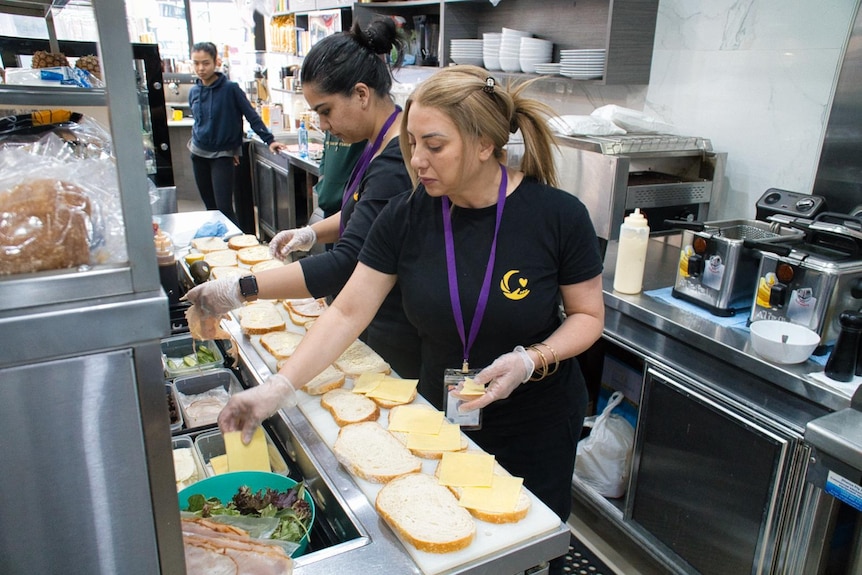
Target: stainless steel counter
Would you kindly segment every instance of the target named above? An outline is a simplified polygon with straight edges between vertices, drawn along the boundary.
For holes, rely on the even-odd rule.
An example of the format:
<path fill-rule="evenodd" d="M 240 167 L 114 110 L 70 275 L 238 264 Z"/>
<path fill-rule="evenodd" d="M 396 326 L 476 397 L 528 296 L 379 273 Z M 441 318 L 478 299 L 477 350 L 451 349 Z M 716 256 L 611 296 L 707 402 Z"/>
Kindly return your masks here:
<path fill-rule="evenodd" d="M 849 406 L 851 394 L 825 384 L 812 377 L 810 373 L 823 371 L 823 366 L 810 359 L 804 363 L 791 365 L 778 365 L 761 358 L 752 350 L 746 330 L 727 327 L 710 318 L 670 304 L 644 293 L 671 286 L 674 281 L 678 263 L 680 233 L 650 239 L 647 255 L 643 292 L 636 295 L 621 294 L 613 290 L 614 269 L 619 242 L 613 241 L 608 244 L 603 279 L 606 319 L 605 334 L 611 337 L 631 340 L 632 346 L 638 349 L 661 351 L 655 340 L 658 333 L 670 337 L 711 356 L 716 360 L 749 373 L 760 379 L 828 410 L 838 410 Z"/>

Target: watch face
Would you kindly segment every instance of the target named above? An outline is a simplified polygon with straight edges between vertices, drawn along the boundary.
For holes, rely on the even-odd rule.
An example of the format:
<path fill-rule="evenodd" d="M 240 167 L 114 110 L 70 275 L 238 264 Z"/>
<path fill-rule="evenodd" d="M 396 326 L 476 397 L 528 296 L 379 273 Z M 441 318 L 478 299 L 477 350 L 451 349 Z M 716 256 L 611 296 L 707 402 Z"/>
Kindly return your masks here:
<path fill-rule="evenodd" d="M 239 279 L 240 293 L 245 297 L 257 296 L 258 292 L 258 287 L 256 279 L 254 275 L 245 276 Z"/>

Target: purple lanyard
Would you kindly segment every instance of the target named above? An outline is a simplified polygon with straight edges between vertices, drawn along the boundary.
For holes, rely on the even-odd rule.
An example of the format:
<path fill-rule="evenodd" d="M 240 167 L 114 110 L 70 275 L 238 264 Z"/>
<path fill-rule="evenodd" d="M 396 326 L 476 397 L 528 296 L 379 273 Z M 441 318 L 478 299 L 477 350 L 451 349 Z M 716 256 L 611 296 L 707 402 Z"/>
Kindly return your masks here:
<path fill-rule="evenodd" d="M 391 127 L 398 115 L 402 110 L 401 106 L 396 105 L 394 112 L 391 114 L 383 126 L 372 146 L 366 146 L 359 158 L 351 173 L 347 186 L 344 191 L 341 210 L 342 214 L 348 203 L 358 187 L 361 180 L 368 168 L 374 156 L 380 148 L 382 144 L 386 134 Z M 343 234 L 345 227 L 345 223 L 342 215 L 340 219 L 339 230 L 339 237 Z"/>
<path fill-rule="evenodd" d="M 499 230 L 506 198 L 507 182 L 507 172 L 504 166 L 500 163 L 501 175 L 501 180 L 497 205 L 495 230 L 484 278 L 475 312 L 470 327 L 469 337 L 465 337 L 465 329 L 463 313 L 461 307 L 455 258 L 454 239 L 451 222 L 450 204 L 447 196 L 442 196 L 442 207 L 445 244 L 450 298 L 457 328 L 462 342 L 464 359 L 462 369 L 465 373 L 469 368 L 469 353 L 477 335 L 483 318 L 488 301 L 496 254 L 497 237 Z"/>

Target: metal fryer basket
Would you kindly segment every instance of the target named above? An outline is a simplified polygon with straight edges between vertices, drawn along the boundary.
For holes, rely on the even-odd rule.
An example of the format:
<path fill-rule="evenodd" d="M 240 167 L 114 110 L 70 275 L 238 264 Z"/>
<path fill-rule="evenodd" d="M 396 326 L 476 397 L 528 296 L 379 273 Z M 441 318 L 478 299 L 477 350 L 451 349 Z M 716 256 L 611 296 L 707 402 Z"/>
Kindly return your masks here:
<path fill-rule="evenodd" d="M 777 224 L 755 220 L 730 220 L 721 222 L 705 222 L 703 231 L 715 237 L 719 237 L 729 240 L 753 240 L 765 242 L 793 239 L 802 237 L 803 233 L 799 230 L 791 228 L 783 227 Z"/>

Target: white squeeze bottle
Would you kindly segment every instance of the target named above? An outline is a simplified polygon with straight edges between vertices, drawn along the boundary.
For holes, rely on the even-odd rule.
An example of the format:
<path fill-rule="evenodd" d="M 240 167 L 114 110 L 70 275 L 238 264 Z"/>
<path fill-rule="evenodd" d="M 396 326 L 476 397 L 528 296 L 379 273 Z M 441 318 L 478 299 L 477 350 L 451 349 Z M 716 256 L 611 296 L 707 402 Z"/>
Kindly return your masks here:
<path fill-rule="evenodd" d="M 621 225 L 613 288 L 616 291 L 626 294 L 636 294 L 641 291 L 649 236 L 649 228 L 647 220 L 637 207 L 632 214 L 626 217 Z"/>

